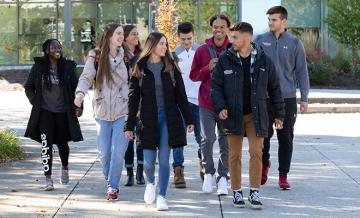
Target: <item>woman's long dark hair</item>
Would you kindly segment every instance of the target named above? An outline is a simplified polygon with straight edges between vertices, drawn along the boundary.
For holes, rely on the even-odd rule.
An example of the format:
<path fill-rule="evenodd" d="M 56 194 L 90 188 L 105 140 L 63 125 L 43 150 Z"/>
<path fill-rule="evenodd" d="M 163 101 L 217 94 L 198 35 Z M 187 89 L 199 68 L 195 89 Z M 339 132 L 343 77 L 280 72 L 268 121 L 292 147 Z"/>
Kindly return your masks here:
<path fill-rule="evenodd" d="M 49 54 L 50 50 L 50 46 L 53 41 L 55 41 L 59 43 L 61 46 L 61 42 L 57 39 L 51 38 L 53 39 L 47 39 L 42 45 L 42 50 L 44 54 L 43 59 L 44 57 L 45 65 L 45 70 L 43 75 L 42 76 L 45 84 L 46 85 L 44 86 L 50 90 L 52 85 L 51 83 L 50 74 L 50 59 Z M 63 86 L 64 82 L 64 72 L 65 60 L 62 55 L 62 51 L 61 54 L 60 58 L 57 62 L 57 75 L 60 81 L 60 85 Z"/>

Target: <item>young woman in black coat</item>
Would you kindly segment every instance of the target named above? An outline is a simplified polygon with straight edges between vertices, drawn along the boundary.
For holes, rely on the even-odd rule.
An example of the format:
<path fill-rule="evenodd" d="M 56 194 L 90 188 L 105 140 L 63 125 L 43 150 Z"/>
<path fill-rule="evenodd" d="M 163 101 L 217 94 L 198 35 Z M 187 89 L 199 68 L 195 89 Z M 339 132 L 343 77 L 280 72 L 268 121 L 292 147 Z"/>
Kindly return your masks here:
<path fill-rule="evenodd" d="M 31 114 L 24 137 L 28 137 L 41 143 L 41 155 L 43 168 L 46 179 L 45 191 L 50 191 L 54 190 L 52 174 L 53 144 L 57 144 L 62 165 L 60 182 L 66 185 L 69 181 L 68 161 L 70 149 L 68 143 L 70 141 L 82 141 L 83 139 L 73 103 L 74 99 L 74 95 L 78 80 L 75 73 L 76 64 L 72 61 L 63 58 L 61 44 L 57 39 L 49 39 L 44 42 L 42 48 L 45 56 L 33 58 L 35 62 L 31 70 L 25 85 L 25 92 L 32 106 Z"/>
<path fill-rule="evenodd" d="M 192 132 L 194 127 L 190 110 L 181 74 L 173 59 L 170 54 L 165 34 L 154 32 L 148 36 L 143 49 L 134 67 L 130 81 L 128 109 L 128 116 L 125 125 L 125 134 L 130 139 L 134 138 L 134 128 L 136 124 L 136 119 L 139 109 L 141 124 L 139 135 L 139 147 L 143 149 L 144 159 L 144 167 L 147 183 L 144 195 L 144 199 L 147 204 L 151 204 L 155 201 L 156 193 L 155 176 L 154 178 L 156 157 L 159 156 L 159 174 L 158 191 L 156 205 L 158 210 L 168 210 L 166 198 L 166 193 L 170 174 L 169 157 L 171 148 L 181 147 L 187 144 L 186 139 L 186 130 L 184 126 L 184 120 L 187 127 L 188 132 Z"/>

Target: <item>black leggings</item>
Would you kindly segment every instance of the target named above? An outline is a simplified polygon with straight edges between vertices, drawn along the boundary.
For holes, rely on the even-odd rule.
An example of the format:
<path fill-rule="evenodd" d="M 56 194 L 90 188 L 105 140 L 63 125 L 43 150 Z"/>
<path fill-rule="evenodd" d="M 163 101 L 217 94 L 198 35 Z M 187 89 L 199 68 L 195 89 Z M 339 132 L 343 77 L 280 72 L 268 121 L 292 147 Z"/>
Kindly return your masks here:
<path fill-rule="evenodd" d="M 67 167 L 68 165 L 69 154 L 70 150 L 67 142 L 68 136 L 68 132 L 67 117 L 66 113 L 55 113 L 48 111 L 44 109 L 41 109 L 40 116 L 40 126 L 41 146 L 42 144 L 41 152 L 41 156 L 44 173 L 45 176 L 52 174 L 53 144 L 57 144 L 62 165 L 62 166 Z"/>

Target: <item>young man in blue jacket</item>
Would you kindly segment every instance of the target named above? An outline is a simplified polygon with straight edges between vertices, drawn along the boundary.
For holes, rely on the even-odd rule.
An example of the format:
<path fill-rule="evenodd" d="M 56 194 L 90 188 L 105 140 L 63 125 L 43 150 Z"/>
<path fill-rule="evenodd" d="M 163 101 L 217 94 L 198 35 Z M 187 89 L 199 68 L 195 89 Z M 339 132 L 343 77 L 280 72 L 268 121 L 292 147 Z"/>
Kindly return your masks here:
<path fill-rule="evenodd" d="M 221 54 L 218 62 L 213 72 L 211 83 L 211 96 L 216 112 L 223 123 L 224 131 L 227 136 L 229 147 L 229 169 L 231 180 L 231 187 L 233 191 L 233 204 L 236 208 L 245 206 L 241 184 L 241 159 L 243 138 L 246 136 L 249 142 L 249 164 L 250 194 L 248 198 L 252 208 L 257 209 L 262 209 L 262 204 L 260 199 L 259 190 L 261 181 L 262 159 L 263 142 L 264 138 L 268 136 L 268 131 L 267 98 L 270 97 L 270 105 L 274 108 L 276 129 L 281 129 L 284 115 L 284 106 L 281 94 L 279 80 L 275 71 L 274 65 L 261 49 L 251 42 L 253 31 L 252 26 L 248 23 L 240 22 L 230 29 L 232 42 L 225 51 Z"/>

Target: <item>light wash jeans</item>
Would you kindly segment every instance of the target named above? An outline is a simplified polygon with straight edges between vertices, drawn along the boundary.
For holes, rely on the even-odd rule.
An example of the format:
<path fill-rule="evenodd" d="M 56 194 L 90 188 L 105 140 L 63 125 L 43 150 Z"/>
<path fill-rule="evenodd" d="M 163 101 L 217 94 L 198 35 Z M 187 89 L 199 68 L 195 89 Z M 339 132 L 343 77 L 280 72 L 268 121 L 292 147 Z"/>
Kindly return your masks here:
<path fill-rule="evenodd" d="M 168 185 L 170 173 L 170 169 L 169 158 L 171 149 L 168 143 L 168 131 L 166 115 L 165 108 L 159 108 L 158 113 L 158 125 L 160 133 L 160 138 L 159 151 L 155 150 L 145 149 L 143 150 L 144 160 L 144 170 L 146 177 L 147 183 L 155 183 L 155 169 L 156 155 L 158 155 L 159 161 L 159 169 L 158 194 L 165 198 Z"/>
<path fill-rule="evenodd" d="M 97 141 L 99 156 L 102 166 L 102 170 L 106 180 L 107 180 L 107 186 L 115 189 L 119 190 L 119 184 L 122 172 L 123 165 L 125 153 L 127 149 L 128 142 L 123 131 L 124 125 L 125 117 L 121 117 L 114 121 L 108 121 L 96 119 L 97 133 Z"/>

